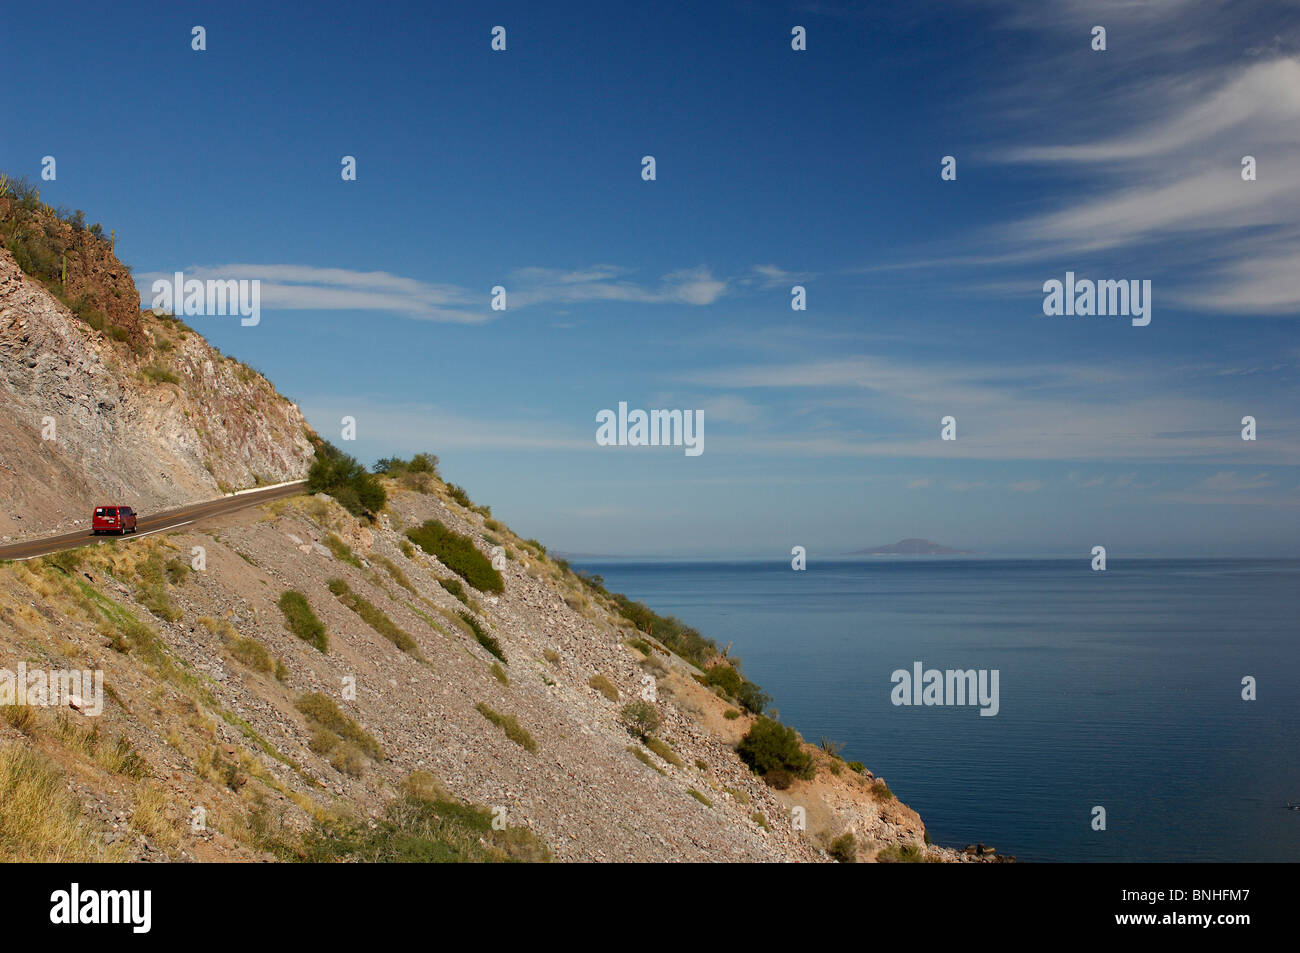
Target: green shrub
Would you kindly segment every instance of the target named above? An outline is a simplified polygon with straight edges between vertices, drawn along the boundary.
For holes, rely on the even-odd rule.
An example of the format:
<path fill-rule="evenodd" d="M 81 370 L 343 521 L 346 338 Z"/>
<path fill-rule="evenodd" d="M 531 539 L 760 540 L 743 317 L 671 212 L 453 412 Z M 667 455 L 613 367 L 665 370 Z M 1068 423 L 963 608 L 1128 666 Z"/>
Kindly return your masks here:
<path fill-rule="evenodd" d="M 416 593 L 416 589 L 411 582 L 402 569 L 391 560 L 381 555 L 375 554 L 371 558 L 384 567 L 396 583 L 412 593 Z"/>
<path fill-rule="evenodd" d="M 272 672 L 275 668 L 267 649 L 254 639 L 241 637 L 233 641 L 229 647 L 232 656 L 249 668 L 259 672 L 268 673 Z"/>
<path fill-rule="evenodd" d="M 708 807 L 712 807 L 712 801 L 700 792 L 693 788 L 688 788 L 687 793 L 701 803 Z"/>
<path fill-rule="evenodd" d="M 647 701 L 639 699 L 626 704 L 620 711 L 621 718 L 626 728 L 634 735 L 644 740 L 654 731 L 658 729 L 661 719 L 654 705 Z"/>
<path fill-rule="evenodd" d="M 483 717 L 497 726 L 503 729 L 507 737 L 531 753 L 535 753 L 538 747 L 536 742 L 528 731 L 520 725 L 513 714 L 504 715 L 495 711 L 485 704 L 479 702 L 475 707 Z"/>
<path fill-rule="evenodd" d="M 634 648 L 649 658 L 653 655 L 653 650 L 649 643 L 645 640 L 640 638 L 627 639 L 625 643 Z"/>
<path fill-rule="evenodd" d="M 781 789 L 788 786 L 793 778 L 811 779 L 816 771 L 812 757 L 803 750 L 798 734 L 791 728 L 766 717 L 759 717 L 750 728 L 736 750 L 742 760 L 774 787 Z"/>
<path fill-rule="evenodd" d="M 357 614 L 377 632 L 386 638 L 404 652 L 419 657 L 418 645 L 412 637 L 392 621 L 384 612 L 364 598 L 352 591 L 344 579 L 330 579 L 327 584 L 329 589 L 343 605 Z"/>
<path fill-rule="evenodd" d="M 498 662 L 494 662 L 491 667 L 491 674 L 504 686 L 509 687 L 510 683 L 508 675 Z"/>
<path fill-rule="evenodd" d="M 453 579 L 438 579 L 439 584 L 448 592 L 463 603 L 468 604 L 468 596 L 464 587 L 459 580 Z"/>
<path fill-rule="evenodd" d="M 497 639 L 485 631 L 475 618 L 468 613 L 461 611 L 459 616 L 469 627 L 473 632 L 477 641 L 491 654 L 502 662 L 508 664 L 505 654 Z"/>
<path fill-rule="evenodd" d="M 625 749 L 644 764 L 661 774 L 666 776 L 668 773 L 658 766 L 651 757 L 650 754 L 643 749 L 635 745 L 630 745 Z"/>
<path fill-rule="evenodd" d="M 905 845 L 894 845 L 881 850 L 876 855 L 877 862 L 884 863 L 919 863 L 925 861 L 924 849 L 914 844 Z"/>
<path fill-rule="evenodd" d="M 771 696 L 764 692 L 754 683 L 746 679 L 742 682 L 740 690 L 736 695 L 736 699 L 746 711 L 760 716 L 771 702 Z"/>
<path fill-rule="evenodd" d="M 706 684 L 711 687 L 720 687 L 728 697 L 736 697 L 740 690 L 743 680 L 739 672 L 729 664 L 722 663 L 709 668 L 706 673 Z"/>
<path fill-rule="evenodd" d="M 684 767 L 684 763 L 667 742 L 653 736 L 646 736 L 645 741 L 646 747 L 665 761 L 677 767 Z"/>
<path fill-rule="evenodd" d="M 321 441 L 316 448 L 315 458 L 308 472 L 307 489 L 308 493 L 324 493 L 331 496 L 353 515 L 359 516 L 377 513 L 387 503 L 387 494 L 380 482 L 352 457 L 344 453 L 327 441 Z"/>
<path fill-rule="evenodd" d="M 324 540 L 325 545 L 337 559 L 359 568 L 363 567 L 361 562 L 346 543 L 335 533 L 328 533 Z"/>
<path fill-rule="evenodd" d="M 376 739 L 340 710 L 333 700 L 323 693 L 315 692 L 302 695 L 296 701 L 296 706 L 308 719 L 314 728 L 323 728 L 335 734 L 340 738 L 353 743 L 360 750 L 375 760 L 383 760 L 384 756 L 382 749 Z"/>
<path fill-rule="evenodd" d="M 421 453 L 415 455 L 408 461 L 395 457 L 379 459 L 374 467 L 374 471 L 394 479 L 408 489 L 427 494 L 432 492 L 438 481 L 438 457 L 432 454 Z"/>
<path fill-rule="evenodd" d="M 291 590 L 284 592 L 277 603 L 284 616 L 287 628 L 296 636 L 312 645 L 322 652 L 328 652 L 328 638 L 325 627 L 316 616 L 305 596 L 300 592 Z"/>
<path fill-rule="evenodd" d="M 828 851 L 835 860 L 841 863 L 855 863 L 857 854 L 856 840 L 851 832 L 847 832 L 836 839 L 829 846 Z"/>
<path fill-rule="evenodd" d="M 893 799 L 894 795 L 884 780 L 876 779 L 871 786 L 870 792 L 873 798 L 880 802 L 886 802 Z"/>
<path fill-rule="evenodd" d="M 504 580 L 485 555 L 478 550 L 471 539 L 450 529 L 437 520 L 428 520 L 416 529 L 408 530 L 404 535 L 428 554 L 432 555 L 476 589 L 484 592 L 499 593 L 504 591 Z"/>
<path fill-rule="evenodd" d="M 420 453 L 415 455 L 408 461 L 398 457 L 382 458 L 376 462 L 374 469 L 376 473 L 394 476 L 406 473 L 425 473 L 436 474 L 439 463 L 439 459 L 436 455 L 427 453 Z"/>

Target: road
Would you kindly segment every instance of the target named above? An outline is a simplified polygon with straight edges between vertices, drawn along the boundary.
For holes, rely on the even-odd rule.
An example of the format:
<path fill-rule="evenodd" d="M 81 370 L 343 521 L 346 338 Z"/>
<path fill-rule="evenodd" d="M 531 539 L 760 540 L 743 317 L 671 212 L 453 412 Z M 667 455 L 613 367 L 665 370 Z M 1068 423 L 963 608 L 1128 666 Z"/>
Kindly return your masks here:
<path fill-rule="evenodd" d="M 36 539 L 0 546 L 0 560 L 26 560 L 60 551 L 97 543 L 106 539 L 130 541 L 151 534 L 192 524 L 218 515 L 222 515 L 284 497 L 304 492 L 305 480 L 295 483 L 242 493 L 202 503 L 194 504 L 139 518 L 136 533 L 123 536 L 94 536 L 89 528 L 57 536 Z M 91 514 L 87 512 L 86 517 L 88 522 Z"/>

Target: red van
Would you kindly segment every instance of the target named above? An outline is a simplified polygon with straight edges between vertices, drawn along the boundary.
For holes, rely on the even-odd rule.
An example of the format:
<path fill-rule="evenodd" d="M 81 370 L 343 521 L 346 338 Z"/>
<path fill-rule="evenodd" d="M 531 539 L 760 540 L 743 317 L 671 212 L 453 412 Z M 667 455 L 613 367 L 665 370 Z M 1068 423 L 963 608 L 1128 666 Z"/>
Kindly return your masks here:
<path fill-rule="evenodd" d="M 104 532 L 123 534 L 128 532 L 135 533 L 137 529 L 137 517 L 134 511 L 129 506 L 100 506 L 95 509 L 92 521 L 92 531 L 94 536 Z"/>

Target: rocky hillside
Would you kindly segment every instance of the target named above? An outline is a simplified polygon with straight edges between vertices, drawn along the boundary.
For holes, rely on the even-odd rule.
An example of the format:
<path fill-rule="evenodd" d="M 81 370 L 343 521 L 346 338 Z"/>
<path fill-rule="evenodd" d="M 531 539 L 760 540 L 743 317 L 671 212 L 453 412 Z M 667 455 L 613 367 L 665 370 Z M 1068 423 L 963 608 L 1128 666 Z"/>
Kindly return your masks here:
<path fill-rule="evenodd" d="M 967 859 L 925 843 L 923 824 L 880 781 L 818 748 L 802 746 L 813 770 L 781 791 L 767 784 L 737 755 L 736 746 L 757 718 L 705 683 L 707 674 L 633 627 L 605 595 L 432 480 L 421 493 L 388 482 L 390 503 L 374 525 L 360 522 L 327 497 L 297 497 L 234 514 L 192 531 L 111 542 L 0 569 L 0 660 L 25 659 L 28 669 L 97 669 L 105 672 L 105 710 L 95 718 L 70 707 L 0 707 L 0 859 L 60 856 L 162 860 L 409 859 L 395 845 L 417 817 L 427 860 L 457 850 L 473 859 L 815 861 L 832 859 Z M 478 591 L 402 533 L 431 519 L 468 538 L 479 552 L 504 554 L 501 593 Z M 10 829 L 25 797 L 38 799 L 50 825 L 16 846 Z M 202 570 L 189 569 L 197 546 L 205 556 Z"/>
<path fill-rule="evenodd" d="M 261 375 L 216 351 L 199 335 L 174 318 L 143 312 L 128 269 L 114 258 L 109 242 L 65 222 L 45 206 L 25 207 L 0 196 L 0 268 L 0 494 L 7 502 L 0 512 L 0 538 L 16 539 L 84 526 L 93 505 L 107 501 L 127 503 L 146 513 L 244 488 L 302 478 L 311 463 L 314 436 L 297 407 L 281 397 Z"/>

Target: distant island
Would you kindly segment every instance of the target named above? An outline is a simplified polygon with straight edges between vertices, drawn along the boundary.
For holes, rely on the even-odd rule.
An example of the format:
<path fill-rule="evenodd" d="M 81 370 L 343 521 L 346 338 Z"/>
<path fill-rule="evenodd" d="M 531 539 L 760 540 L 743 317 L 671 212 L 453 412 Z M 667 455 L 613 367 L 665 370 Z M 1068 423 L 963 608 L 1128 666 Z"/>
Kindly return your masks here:
<path fill-rule="evenodd" d="M 907 538 L 893 544 L 875 547 L 851 552 L 845 555 L 900 555 L 913 556 L 956 555 L 969 554 L 973 551 L 952 549 L 929 540 L 913 538 Z"/>

